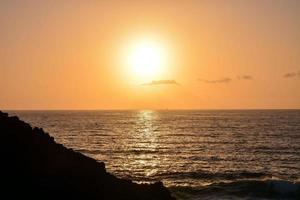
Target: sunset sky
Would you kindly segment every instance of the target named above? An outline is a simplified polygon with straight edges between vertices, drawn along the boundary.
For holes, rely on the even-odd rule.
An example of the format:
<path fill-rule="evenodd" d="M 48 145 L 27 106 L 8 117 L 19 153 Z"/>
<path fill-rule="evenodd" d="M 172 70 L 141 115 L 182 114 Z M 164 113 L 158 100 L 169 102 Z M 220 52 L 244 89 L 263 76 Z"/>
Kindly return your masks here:
<path fill-rule="evenodd" d="M 148 1 L 120 0 L 103 1 L 95 0 L 50 1 L 30 0 L 26 1 L 4 0 L 0 2 L 0 109 L 174 109 L 228 109 L 283 108 L 300 108 L 300 0 L 227 0 L 209 0 L 205 1 L 197 0 Z"/>

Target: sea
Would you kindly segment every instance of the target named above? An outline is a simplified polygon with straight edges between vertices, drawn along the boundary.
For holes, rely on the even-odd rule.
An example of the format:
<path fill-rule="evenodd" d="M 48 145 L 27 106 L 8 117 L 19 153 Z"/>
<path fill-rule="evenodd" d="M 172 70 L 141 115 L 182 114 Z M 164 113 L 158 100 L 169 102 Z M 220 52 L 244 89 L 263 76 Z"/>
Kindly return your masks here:
<path fill-rule="evenodd" d="M 34 126 L 41 127 L 59 142 L 100 162 L 105 162 L 107 171 L 121 178 L 127 178 L 139 183 L 149 183 L 161 180 L 177 199 L 195 200 L 200 199 L 300 199 L 300 110 L 119 110 L 98 110 L 96 111 L 9 111 L 10 115 L 15 115 Z"/>

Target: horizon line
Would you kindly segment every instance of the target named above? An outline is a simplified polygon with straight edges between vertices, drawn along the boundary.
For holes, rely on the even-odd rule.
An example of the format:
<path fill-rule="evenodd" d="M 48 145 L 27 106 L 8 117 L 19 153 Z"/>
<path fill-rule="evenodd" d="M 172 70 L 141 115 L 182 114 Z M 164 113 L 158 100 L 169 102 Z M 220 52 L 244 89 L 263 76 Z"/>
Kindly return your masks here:
<path fill-rule="evenodd" d="M 169 108 L 163 109 L 146 108 L 126 109 L 119 108 L 117 109 L 103 109 L 99 108 L 101 109 L 0 109 L 0 111 L 8 112 L 11 111 L 144 111 L 148 110 L 157 111 L 223 111 L 232 111 L 236 110 L 236 111 L 240 110 L 249 111 L 254 110 L 252 111 L 259 110 L 300 110 L 300 108 L 194 108 L 177 108 L 167 109 Z"/>

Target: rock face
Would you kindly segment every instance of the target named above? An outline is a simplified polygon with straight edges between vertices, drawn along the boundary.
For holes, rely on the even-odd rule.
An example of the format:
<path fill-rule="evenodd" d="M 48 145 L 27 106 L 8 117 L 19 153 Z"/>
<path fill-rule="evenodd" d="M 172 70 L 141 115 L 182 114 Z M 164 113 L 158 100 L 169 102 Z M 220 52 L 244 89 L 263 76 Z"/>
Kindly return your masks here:
<path fill-rule="evenodd" d="M 174 199 L 161 182 L 150 184 L 136 184 L 129 180 L 120 179 L 106 172 L 104 163 L 100 163 L 93 159 L 67 148 L 62 145 L 55 142 L 53 137 L 51 137 L 40 128 L 33 128 L 28 124 L 18 119 L 18 117 L 9 117 L 8 114 L 0 111 L 0 148 L 1 152 L 0 173 L 0 199 L 52 199 L 83 199 L 120 200 L 124 199 L 141 200 L 169 200 Z"/>

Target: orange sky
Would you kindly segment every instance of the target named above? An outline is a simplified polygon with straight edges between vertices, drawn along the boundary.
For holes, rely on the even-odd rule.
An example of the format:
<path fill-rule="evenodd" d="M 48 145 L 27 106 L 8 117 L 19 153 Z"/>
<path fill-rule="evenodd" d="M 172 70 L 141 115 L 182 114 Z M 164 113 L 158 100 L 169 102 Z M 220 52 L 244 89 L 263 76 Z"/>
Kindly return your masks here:
<path fill-rule="evenodd" d="M 109 1 L 25 1 L 5 0 L 0 2 L 0 109 L 167 109 L 209 109 L 300 108 L 300 1 L 292 0 L 210 1 L 189 0 L 185 1 L 135 1 L 131 0 Z M 168 52 L 168 61 L 164 68 L 166 73 L 143 82 L 137 81 L 127 65 L 123 55 L 134 41 L 151 36 L 158 39 Z M 142 84 L 152 82 L 156 84 Z"/>

